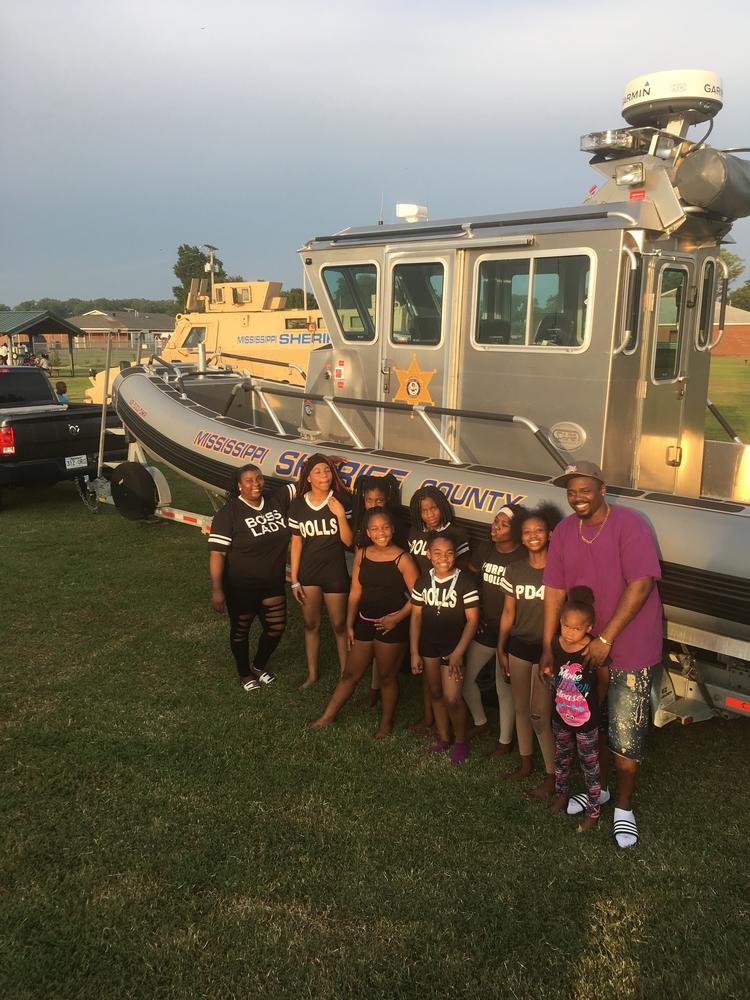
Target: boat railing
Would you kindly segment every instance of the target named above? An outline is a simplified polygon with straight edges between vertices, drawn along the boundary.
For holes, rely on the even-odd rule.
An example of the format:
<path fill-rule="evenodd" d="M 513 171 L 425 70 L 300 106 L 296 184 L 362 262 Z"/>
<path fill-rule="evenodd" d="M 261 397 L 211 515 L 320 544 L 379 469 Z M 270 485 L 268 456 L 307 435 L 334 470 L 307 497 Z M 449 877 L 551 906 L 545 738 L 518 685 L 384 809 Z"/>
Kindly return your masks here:
<path fill-rule="evenodd" d="M 307 392 L 303 390 L 266 384 L 260 386 L 248 379 L 235 387 L 223 415 L 227 413 L 237 391 L 251 392 L 260 402 L 278 434 L 287 437 L 291 436 L 284 429 L 267 397 L 271 395 L 308 402 L 323 403 L 337 420 L 357 450 L 367 450 L 368 446 L 362 441 L 339 407 L 353 406 L 360 410 L 375 410 L 418 415 L 449 458 L 451 463 L 457 465 L 465 464 L 433 421 L 430 416 L 460 418 L 521 426 L 530 432 L 559 467 L 565 469 L 570 463 L 570 457 L 556 447 L 545 430 L 527 418 L 520 415 L 488 412 L 424 404 L 414 404 L 372 400 Z"/>

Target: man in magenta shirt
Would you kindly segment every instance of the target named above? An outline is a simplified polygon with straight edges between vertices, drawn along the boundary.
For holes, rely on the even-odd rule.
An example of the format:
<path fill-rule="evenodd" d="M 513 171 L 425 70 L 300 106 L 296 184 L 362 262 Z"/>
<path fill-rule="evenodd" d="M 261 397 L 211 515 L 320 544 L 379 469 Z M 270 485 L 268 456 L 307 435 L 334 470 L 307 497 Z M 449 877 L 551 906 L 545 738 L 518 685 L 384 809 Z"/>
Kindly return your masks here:
<path fill-rule="evenodd" d="M 608 735 L 617 773 L 614 825 L 615 842 L 622 848 L 634 846 L 639 839 L 631 802 L 638 766 L 643 759 L 648 722 L 652 667 L 662 660 L 662 608 L 655 582 L 662 577 L 652 532 L 646 521 L 636 512 L 607 503 L 603 473 L 595 464 L 583 461 L 569 467 L 553 483 L 567 490 L 567 499 L 574 513 L 557 526 L 551 538 L 544 576 L 544 646 L 539 670 L 552 665 L 551 643 L 559 625 L 560 614 L 568 590 L 581 584 L 591 588 L 595 598 L 594 636 L 587 651 L 587 663 L 597 668 L 610 656 L 609 714 Z M 606 748 L 602 748 L 602 803 L 610 798 L 606 786 Z M 569 801 L 568 811 L 573 814 L 583 810 L 582 796 L 576 796 Z"/>

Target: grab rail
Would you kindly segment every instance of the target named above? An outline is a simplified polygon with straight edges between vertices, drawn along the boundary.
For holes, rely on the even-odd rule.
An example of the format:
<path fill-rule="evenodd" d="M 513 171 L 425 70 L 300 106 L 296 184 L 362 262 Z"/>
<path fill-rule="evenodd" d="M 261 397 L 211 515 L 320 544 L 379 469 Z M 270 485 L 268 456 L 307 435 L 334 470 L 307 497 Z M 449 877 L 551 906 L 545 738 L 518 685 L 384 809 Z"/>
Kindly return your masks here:
<path fill-rule="evenodd" d="M 713 351 L 718 345 L 724 334 L 725 319 L 728 296 L 729 276 L 729 270 L 725 261 L 720 257 L 716 259 L 723 272 L 723 276 L 721 297 L 719 321 L 719 328 L 715 340 L 712 340 L 705 349 L 709 353 Z"/>
<path fill-rule="evenodd" d="M 452 463 L 457 465 L 464 464 L 429 417 L 429 415 L 481 420 L 497 423 L 510 423 L 526 427 L 560 468 L 564 469 L 570 464 L 568 458 L 556 448 L 543 429 L 527 418 L 511 414 L 501 414 L 424 404 L 411 405 L 407 403 L 371 400 L 306 392 L 292 388 L 271 387 L 265 385 L 261 387 L 245 381 L 235 388 L 256 393 L 278 431 L 288 437 L 286 433 L 279 430 L 280 424 L 267 399 L 266 394 L 325 404 L 336 417 L 358 450 L 366 450 L 366 446 L 361 442 L 344 416 L 338 411 L 339 406 L 354 406 L 360 409 L 379 410 L 412 414 L 417 413 L 449 456 Z"/>

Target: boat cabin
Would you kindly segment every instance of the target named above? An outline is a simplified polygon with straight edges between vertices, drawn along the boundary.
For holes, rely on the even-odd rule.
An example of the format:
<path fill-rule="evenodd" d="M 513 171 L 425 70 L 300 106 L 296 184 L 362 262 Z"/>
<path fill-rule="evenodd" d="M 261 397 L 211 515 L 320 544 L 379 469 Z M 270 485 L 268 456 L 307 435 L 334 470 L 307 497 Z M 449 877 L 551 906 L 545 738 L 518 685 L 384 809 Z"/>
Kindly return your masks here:
<path fill-rule="evenodd" d="M 311 354 L 306 387 L 313 398 L 306 402 L 302 430 L 311 441 L 328 442 L 527 474 L 549 475 L 556 465 L 533 431 L 537 427 L 571 462 L 583 457 L 601 464 L 611 485 L 689 496 L 750 499 L 750 459 L 746 447 L 733 441 L 707 442 L 704 434 L 711 353 L 721 336 L 712 330 L 715 300 L 726 293 L 726 272 L 719 249 L 737 214 L 750 214 L 750 205 L 725 195 L 725 215 L 704 206 L 707 168 L 703 163 L 692 204 L 681 188 L 698 152 L 728 157 L 685 140 L 686 126 L 715 114 L 718 97 L 687 113 L 674 102 L 650 112 L 649 124 L 585 137 L 604 181 L 584 205 L 558 210 L 355 228 L 311 240 L 300 252 L 332 344 Z"/>

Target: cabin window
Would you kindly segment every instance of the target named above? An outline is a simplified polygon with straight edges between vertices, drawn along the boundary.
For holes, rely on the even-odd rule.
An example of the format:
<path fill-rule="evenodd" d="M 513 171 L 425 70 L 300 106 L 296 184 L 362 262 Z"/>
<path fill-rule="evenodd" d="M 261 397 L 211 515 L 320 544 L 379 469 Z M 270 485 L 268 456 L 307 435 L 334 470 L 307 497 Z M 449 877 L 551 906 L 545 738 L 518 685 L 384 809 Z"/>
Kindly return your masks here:
<path fill-rule="evenodd" d="M 304 318 L 289 318 L 285 319 L 285 329 L 290 330 L 306 330 L 308 323 L 307 319 L 303 317 Z"/>
<path fill-rule="evenodd" d="M 479 269 L 475 342 L 480 345 L 522 347 L 580 347 L 585 337 L 590 261 L 587 255 L 569 255 L 557 257 L 487 260 L 481 262 Z"/>
<path fill-rule="evenodd" d="M 696 345 L 699 350 L 705 350 L 710 342 L 712 331 L 714 310 L 716 267 L 714 260 L 708 259 L 704 265 L 699 317 L 696 339 Z"/>
<path fill-rule="evenodd" d="M 326 330 L 326 326 L 325 321 L 322 317 L 318 317 L 317 322 L 317 326 L 318 330 Z"/>
<path fill-rule="evenodd" d="M 203 326 L 192 327 L 183 343 L 183 348 L 195 348 L 199 345 L 205 342 L 206 336 L 206 328 Z"/>
<path fill-rule="evenodd" d="M 238 304 L 248 303 L 250 300 L 250 290 L 246 287 L 235 288 L 232 289 L 233 301 L 234 304 Z"/>
<path fill-rule="evenodd" d="M 427 347 L 439 345 L 441 338 L 444 277 L 444 266 L 439 263 L 410 263 L 395 265 L 393 272 L 393 297 L 391 335 L 392 343 Z"/>
<path fill-rule="evenodd" d="M 338 316 L 343 340 L 351 342 L 372 342 L 375 338 L 375 324 L 377 281 L 377 272 L 374 264 L 359 264 L 343 266 L 323 268 L 322 275 L 329 296 Z"/>
<path fill-rule="evenodd" d="M 624 317 L 625 329 L 629 332 L 623 348 L 623 354 L 630 355 L 636 352 L 640 329 L 642 279 L 643 275 L 643 266 L 639 257 L 637 268 L 633 270 L 627 269 L 627 288 Z"/>
<path fill-rule="evenodd" d="M 678 378 L 680 371 L 685 304 L 687 293 L 688 274 L 686 270 L 675 267 L 662 270 L 658 304 L 658 321 L 654 351 L 652 375 L 654 382 L 672 382 Z"/>
<path fill-rule="evenodd" d="M 223 303 L 224 299 L 224 294 L 223 289 L 219 287 L 215 287 L 214 291 L 215 301 L 218 303 Z"/>

